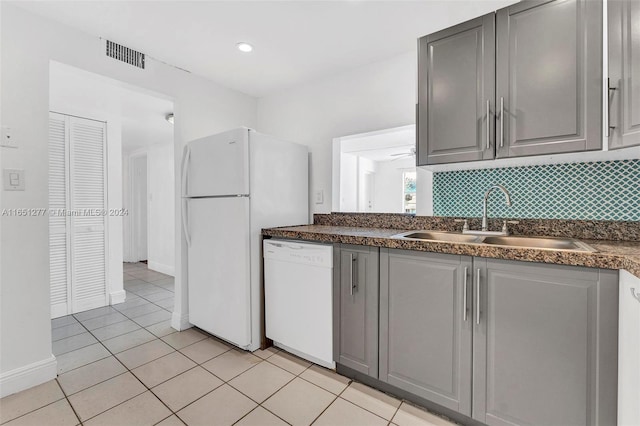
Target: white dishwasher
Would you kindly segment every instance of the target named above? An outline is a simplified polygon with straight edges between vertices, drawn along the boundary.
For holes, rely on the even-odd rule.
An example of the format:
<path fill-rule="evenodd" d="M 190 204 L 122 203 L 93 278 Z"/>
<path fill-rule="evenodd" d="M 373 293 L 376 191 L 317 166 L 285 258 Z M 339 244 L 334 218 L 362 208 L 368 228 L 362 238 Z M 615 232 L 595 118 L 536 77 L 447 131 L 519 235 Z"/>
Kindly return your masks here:
<path fill-rule="evenodd" d="M 333 247 L 328 245 L 269 239 L 263 241 L 264 257 L 265 299 L 265 319 L 266 337 L 273 340 L 276 346 L 315 363 L 330 368 L 334 368 L 333 353 L 333 316 L 332 301 Z"/>

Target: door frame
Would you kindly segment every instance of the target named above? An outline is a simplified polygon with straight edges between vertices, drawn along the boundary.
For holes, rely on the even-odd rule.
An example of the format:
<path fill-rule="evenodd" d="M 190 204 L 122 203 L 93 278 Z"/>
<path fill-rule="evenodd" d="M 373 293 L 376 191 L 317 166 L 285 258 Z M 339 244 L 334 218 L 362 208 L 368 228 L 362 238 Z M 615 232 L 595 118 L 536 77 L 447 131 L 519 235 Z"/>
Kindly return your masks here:
<path fill-rule="evenodd" d="M 135 189 L 138 181 L 135 177 L 134 170 L 135 170 L 134 161 L 144 156 L 146 165 L 146 191 L 145 202 L 147 207 L 146 212 L 146 218 L 145 222 L 147 230 L 146 234 L 147 256 L 148 257 L 149 224 L 149 214 L 148 210 L 149 204 L 149 191 L 148 187 L 149 183 L 149 166 L 148 151 L 130 154 L 128 163 L 129 185 L 128 197 L 129 211 L 128 219 L 129 225 L 129 240 L 127 244 L 129 248 L 129 258 L 137 262 L 141 260 L 149 260 L 147 259 L 139 259 L 139 248 L 135 234 L 138 228 L 135 224 L 137 217 L 135 205 Z"/>

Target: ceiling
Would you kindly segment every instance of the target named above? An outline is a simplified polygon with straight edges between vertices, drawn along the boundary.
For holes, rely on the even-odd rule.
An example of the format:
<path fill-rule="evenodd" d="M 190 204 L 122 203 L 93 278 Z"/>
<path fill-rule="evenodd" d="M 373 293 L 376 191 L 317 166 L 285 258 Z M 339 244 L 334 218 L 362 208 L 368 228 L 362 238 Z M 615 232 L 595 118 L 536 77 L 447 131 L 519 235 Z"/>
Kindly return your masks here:
<path fill-rule="evenodd" d="M 415 158 L 412 154 L 415 152 L 415 125 L 410 125 L 397 128 L 340 138 L 340 150 L 342 153 L 349 154 L 369 159 L 373 161 L 386 161 L 403 159 L 408 157 Z"/>
<path fill-rule="evenodd" d="M 478 0 L 366 1 L 361 0 L 323 1 L 292 0 L 288 1 L 23 1 L 13 3 L 33 12 L 58 21 L 92 35 L 106 38 L 143 52 L 152 57 L 185 69 L 233 89 L 258 97 L 274 93 L 280 90 L 415 50 L 418 37 L 487 13 L 517 1 L 513 0 Z M 254 51 L 248 54 L 238 51 L 235 46 L 240 40 L 254 44 Z"/>
<path fill-rule="evenodd" d="M 122 148 L 125 153 L 141 148 L 159 144 L 173 144 L 173 126 L 165 120 L 165 116 L 173 111 L 173 105 L 171 101 L 135 91 L 123 87 L 116 81 L 65 65 L 52 62 L 50 68 L 50 110 L 105 121 L 117 119 L 121 122 L 122 130 Z"/>

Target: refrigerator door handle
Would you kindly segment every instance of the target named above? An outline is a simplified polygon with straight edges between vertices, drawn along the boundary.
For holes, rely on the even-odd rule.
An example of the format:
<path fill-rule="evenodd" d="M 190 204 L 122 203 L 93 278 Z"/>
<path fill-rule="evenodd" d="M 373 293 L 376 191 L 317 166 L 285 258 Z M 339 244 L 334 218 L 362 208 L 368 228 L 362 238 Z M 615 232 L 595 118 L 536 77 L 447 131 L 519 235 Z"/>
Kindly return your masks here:
<path fill-rule="evenodd" d="M 184 150 L 182 162 L 182 196 L 185 197 L 187 196 L 187 186 L 188 166 L 190 158 L 190 149 L 188 145 L 187 145 Z"/>
<path fill-rule="evenodd" d="M 189 230 L 188 219 L 188 211 L 187 207 L 188 199 L 182 199 L 182 219 L 183 229 L 185 234 L 185 238 L 187 243 L 187 247 L 191 247 L 191 242 Z"/>

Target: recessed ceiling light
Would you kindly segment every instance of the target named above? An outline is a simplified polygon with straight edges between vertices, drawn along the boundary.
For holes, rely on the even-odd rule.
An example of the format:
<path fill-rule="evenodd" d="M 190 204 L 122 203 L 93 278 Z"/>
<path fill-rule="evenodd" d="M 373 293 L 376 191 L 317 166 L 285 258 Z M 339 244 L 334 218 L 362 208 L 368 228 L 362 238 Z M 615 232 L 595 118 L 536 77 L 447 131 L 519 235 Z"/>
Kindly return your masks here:
<path fill-rule="evenodd" d="M 240 42 L 236 44 L 236 45 L 239 50 L 246 53 L 250 52 L 253 50 L 253 46 L 251 44 L 244 42 Z"/>
<path fill-rule="evenodd" d="M 174 124 L 174 114 L 172 113 L 170 113 L 165 116 L 166 121 L 171 124 Z"/>

